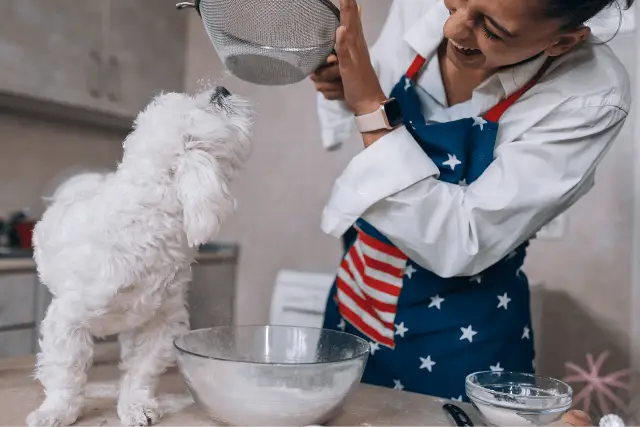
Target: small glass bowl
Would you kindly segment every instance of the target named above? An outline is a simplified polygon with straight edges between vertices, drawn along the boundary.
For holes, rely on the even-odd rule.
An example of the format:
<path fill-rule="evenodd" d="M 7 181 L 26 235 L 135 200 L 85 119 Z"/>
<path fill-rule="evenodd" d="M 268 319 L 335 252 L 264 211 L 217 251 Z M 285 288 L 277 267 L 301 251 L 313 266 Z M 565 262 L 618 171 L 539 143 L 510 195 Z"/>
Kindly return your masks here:
<path fill-rule="evenodd" d="M 533 426 L 546 426 L 558 420 L 572 406 L 572 390 L 570 386 L 561 381 L 552 378 L 514 372 L 497 372 L 485 371 L 471 374 L 466 378 L 465 386 L 467 395 L 487 425 L 500 427 Z"/>

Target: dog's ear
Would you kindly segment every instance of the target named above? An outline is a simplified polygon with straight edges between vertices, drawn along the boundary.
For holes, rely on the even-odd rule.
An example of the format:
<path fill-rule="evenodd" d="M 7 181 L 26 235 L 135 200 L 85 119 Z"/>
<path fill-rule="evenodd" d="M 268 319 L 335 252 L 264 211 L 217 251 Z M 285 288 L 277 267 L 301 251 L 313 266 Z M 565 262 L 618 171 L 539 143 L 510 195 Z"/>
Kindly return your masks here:
<path fill-rule="evenodd" d="M 180 157 L 175 174 L 178 196 L 183 208 L 183 225 L 189 246 L 194 247 L 211 242 L 216 236 L 224 219 L 234 208 L 234 201 L 229 192 L 227 183 L 215 159 L 211 154 L 200 148 L 192 148 L 185 151 Z"/>

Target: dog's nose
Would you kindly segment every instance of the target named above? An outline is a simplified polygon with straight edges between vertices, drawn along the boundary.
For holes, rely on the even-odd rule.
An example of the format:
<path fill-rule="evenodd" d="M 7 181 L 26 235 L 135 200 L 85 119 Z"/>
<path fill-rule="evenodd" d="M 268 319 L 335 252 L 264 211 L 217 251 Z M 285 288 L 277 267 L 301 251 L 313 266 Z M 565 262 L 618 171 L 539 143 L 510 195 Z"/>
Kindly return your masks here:
<path fill-rule="evenodd" d="M 225 98 L 230 96 L 231 94 L 225 87 L 221 86 L 217 86 L 211 96 L 210 102 L 213 103 L 218 103 Z"/>

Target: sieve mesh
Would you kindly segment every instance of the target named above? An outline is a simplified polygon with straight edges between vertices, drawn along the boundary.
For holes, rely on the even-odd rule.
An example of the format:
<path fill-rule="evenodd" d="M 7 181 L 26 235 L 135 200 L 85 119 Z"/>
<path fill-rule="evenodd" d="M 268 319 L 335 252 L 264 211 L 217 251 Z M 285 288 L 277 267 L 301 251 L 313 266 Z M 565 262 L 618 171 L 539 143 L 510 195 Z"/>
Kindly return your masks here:
<path fill-rule="evenodd" d="M 283 85 L 295 83 L 304 79 L 324 63 L 334 47 L 336 31 L 339 25 L 339 10 L 328 0 L 199 0 L 198 7 L 206 31 L 219 56 L 228 70 L 238 78 L 255 84 L 266 85 Z"/>

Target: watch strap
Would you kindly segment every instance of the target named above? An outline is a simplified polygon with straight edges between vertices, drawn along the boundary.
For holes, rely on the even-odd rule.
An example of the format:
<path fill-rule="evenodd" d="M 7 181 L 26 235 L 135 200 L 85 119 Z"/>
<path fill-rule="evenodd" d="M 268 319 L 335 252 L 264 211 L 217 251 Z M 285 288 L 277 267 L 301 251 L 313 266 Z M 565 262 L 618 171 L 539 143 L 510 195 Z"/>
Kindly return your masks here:
<path fill-rule="evenodd" d="M 366 114 L 355 117 L 356 127 L 360 133 L 365 133 L 383 129 L 390 129 L 386 116 L 383 104 L 377 110 L 371 113 Z"/>

